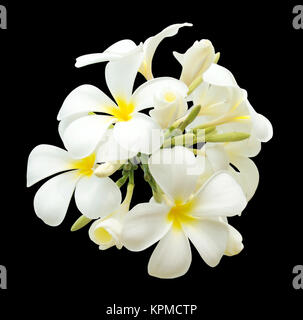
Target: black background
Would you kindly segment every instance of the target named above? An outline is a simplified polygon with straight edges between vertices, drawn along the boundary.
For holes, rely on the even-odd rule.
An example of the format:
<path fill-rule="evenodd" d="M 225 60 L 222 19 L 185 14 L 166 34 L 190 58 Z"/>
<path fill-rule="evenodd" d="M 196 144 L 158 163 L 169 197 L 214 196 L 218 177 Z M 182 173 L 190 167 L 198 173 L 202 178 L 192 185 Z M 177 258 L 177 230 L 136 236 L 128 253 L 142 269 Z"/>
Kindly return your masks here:
<path fill-rule="evenodd" d="M 142 306 L 154 303 L 165 304 L 199 304 L 199 313 L 195 316 L 178 316 L 179 319 L 202 318 L 208 310 L 214 316 L 223 311 L 227 316 L 262 315 L 285 310 L 294 315 L 299 311 L 299 304 L 303 292 L 292 287 L 292 270 L 295 265 L 302 264 L 302 189 L 301 179 L 302 77 L 303 30 L 295 30 L 292 25 L 294 3 L 288 1 L 284 4 L 259 2 L 193 1 L 181 2 L 125 2 L 89 1 L 64 6 L 56 1 L 14 3 L 2 0 L 1 4 L 6 5 L 8 12 L 8 30 L 0 30 L 1 158 L 0 263 L 8 269 L 8 291 L 0 290 L 0 307 L 9 306 L 11 314 L 21 310 L 24 315 L 60 315 L 63 306 L 70 312 L 96 313 L 99 319 L 111 318 L 105 315 L 105 307 L 113 304 Z M 138 43 L 157 33 L 170 24 L 192 22 L 193 28 L 182 28 L 175 37 L 165 39 L 156 51 L 153 67 L 154 75 L 179 77 L 181 69 L 171 52 L 175 50 L 182 53 L 196 40 L 206 38 L 211 40 L 216 50 L 221 52 L 220 64 L 231 70 L 240 86 L 248 91 L 250 101 L 256 110 L 271 119 L 274 130 L 274 138 L 263 146 L 261 153 L 254 159 L 260 171 L 260 183 L 257 191 L 240 218 L 236 217 L 229 220 L 243 235 L 245 248 L 240 254 L 231 258 L 225 256 L 216 268 L 207 267 L 194 249 L 192 266 L 185 276 L 172 280 L 162 280 L 150 277 L 147 273 L 147 264 L 153 248 L 140 253 L 112 249 L 102 252 L 89 240 L 87 228 L 74 233 L 68 230 L 79 214 L 73 200 L 64 223 L 56 228 L 48 227 L 34 215 L 33 198 L 41 182 L 26 190 L 26 167 L 28 154 L 37 145 L 43 143 L 63 146 L 58 135 L 56 115 L 66 95 L 77 86 L 86 83 L 95 85 L 107 92 L 104 77 L 104 63 L 78 69 L 74 67 L 75 58 L 83 54 L 102 51 L 116 41 L 128 38 Z M 137 173 L 134 203 L 150 199 L 149 190 Z M 138 75 L 138 83 L 143 79 Z"/>

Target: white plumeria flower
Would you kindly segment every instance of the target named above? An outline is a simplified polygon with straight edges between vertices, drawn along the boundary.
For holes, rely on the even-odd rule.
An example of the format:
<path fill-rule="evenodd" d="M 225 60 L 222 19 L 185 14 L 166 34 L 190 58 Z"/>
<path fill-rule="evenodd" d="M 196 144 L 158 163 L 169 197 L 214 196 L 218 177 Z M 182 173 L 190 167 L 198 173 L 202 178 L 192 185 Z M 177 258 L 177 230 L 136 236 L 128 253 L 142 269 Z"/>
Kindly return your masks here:
<path fill-rule="evenodd" d="M 182 70 L 180 80 L 187 84 L 189 86 L 195 79 L 203 74 L 211 65 L 214 61 L 215 57 L 215 51 L 212 43 L 208 40 L 204 39 L 200 41 L 195 41 L 193 45 L 183 54 L 177 52 L 173 52 L 173 54 L 178 61 L 182 65 Z"/>
<path fill-rule="evenodd" d="M 143 46 L 143 50 L 144 54 L 142 62 L 138 71 L 148 80 L 153 78 L 152 69 L 152 60 L 155 52 L 159 44 L 167 37 L 171 37 L 177 34 L 180 28 L 186 26 L 192 26 L 192 23 L 184 23 L 180 24 L 174 24 L 166 28 L 156 35 L 149 38 L 144 42 Z M 130 54 L 135 50 L 136 50 L 137 46 L 132 40 L 125 39 L 117 42 L 108 48 L 102 53 L 89 54 L 79 57 L 76 62 L 75 67 L 81 67 L 96 63 L 116 60 L 126 56 Z"/>
<path fill-rule="evenodd" d="M 242 141 L 218 143 L 206 143 L 198 152 L 206 158 L 204 163 L 205 169 L 203 173 L 199 178 L 197 188 L 200 188 L 210 176 L 217 172 L 222 170 L 229 171 L 232 176 L 234 177 L 241 186 L 248 202 L 252 198 L 257 188 L 259 181 L 259 173 L 257 168 L 253 161 L 248 157 L 254 157 L 259 153 L 261 146 L 260 142 L 251 136 L 250 138 Z"/>
<path fill-rule="evenodd" d="M 206 155 L 215 171 L 222 170 L 228 170 L 234 177 L 242 187 L 248 201 L 252 198 L 257 188 L 259 181 L 259 174 L 258 169 L 254 163 L 250 158 L 256 156 L 260 152 L 261 144 L 255 137 L 251 136 L 251 137 L 242 141 L 219 143 L 207 143 L 204 148 Z M 237 172 L 231 165 L 237 168 Z"/>
<path fill-rule="evenodd" d="M 219 219 L 219 217 L 233 216 L 240 213 L 246 206 L 246 199 L 241 188 L 235 180 L 227 172 L 221 172 L 211 177 L 197 193 L 195 190 L 199 175 L 195 174 L 189 174 L 188 169 L 194 165 L 198 160 L 189 150 L 183 147 L 176 147 L 172 149 L 164 149 L 151 157 L 149 163 L 150 170 L 155 180 L 163 191 L 168 203 L 142 203 L 134 207 L 126 218 L 122 233 L 122 243 L 129 249 L 133 251 L 142 251 L 160 240 L 150 259 L 148 266 L 148 274 L 161 278 L 173 278 L 181 276 L 187 272 L 191 263 L 191 251 L 188 238 L 192 242 L 205 262 L 212 267 L 217 265 L 226 250 L 229 231 L 227 224 Z M 160 158 L 161 162 L 153 163 Z"/>
<path fill-rule="evenodd" d="M 187 101 L 184 98 L 188 90 L 187 86 L 185 84 L 183 87 L 179 86 L 175 88 L 162 88 L 159 92 L 155 93 L 154 98 L 154 108 L 148 114 L 160 125 L 162 129 L 166 129 L 172 125 L 174 121 L 180 118 L 185 114 L 188 109 Z"/>
<path fill-rule="evenodd" d="M 188 130 L 193 127 L 207 123 L 217 127 L 218 133 L 237 132 L 245 132 L 250 134 L 250 138 L 243 141 L 224 143 L 207 143 L 205 147 L 206 154 L 210 161 L 215 171 L 220 170 L 229 170 L 241 185 L 245 193 L 248 200 L 250 200 L 256 191 L 259 181 L 259 173 L 255 163 L 248 157 L 254 157 L 261 151 L 261 142 L 266 142 L 271 139 L 273 132 L 272 126 L 268 119 L 256 112 L 250 104 L 247 98 L 247 92 L 239 87 L 229 71 L 227 69 L 220 71 L 225 82 L 229 86 L 212 85 L 204 81 L 193 93 L 193 100 L 195 104 L 200 104 L 201 108 L 200 115 L 189 125 Z M 239 172 L 235 171 L 230 165 L 230 163 L 237 168 Z"/>
<path fill-rule="evenodd" d="M 92 241 L 98 245 L 100 250 L 105 250 L 115 246 L 120 250 L 123 246 L 120 240 L 120 236 L 122 229 L 122 224 L 120 220 L 122 218 L 120 217 L 121 213 L 116 211 L 115 215 L 111 216 L 107 218 L 101 219 L 94 221 L 89 230 L 89 236 Z"/>
<path fill-rule="evenodd" d="M 204 170 L 203 173 L 199 176 L 196 187 L 195 192 L 199 191 L 204 184 L 219 170 L 230 169 L 228 166 L 223 167 L 223 162 L 225 166 L 225 158 L 222 162 L 222 156 L 220 159 L 218 155 L 216 155 L 216 151 L 210 150 L 210 152 L 206 152 L 208 144 L 205 144 L 199 153 L 199 157 L 205 159 L 202 161 Z M 243 240 L 241 235 L 233 226 L 229 225 L 226 217 L 218 217 L 217 220 L 227 223 L 228 232 L 227 243 L 224 255 L 231 256 L 235 255 L 241 252 L 244 247 L 242 242 Z M 244 192 L 245 194 L 245 188 L 241 185 Z M 234 170 L 230 171 L 233 175 Z M 211 151 L 213 151 L 214 154 L 211 154 Z M 217 162 L 219 158 L 219 163 Z M 236 179 L 237 181 L 240 179 Z"/>
<path fill-rule="evenodd" d="M 98 146 L 111 124 L 115 123 L 113 130 L 113 134 L 114 138 L 119 145 L 129 152 L 136 153 L 140 152 L 150 154 L 161 146 L 163 138 L 160 126 L 153 119 L 138 111 L 155 106 L 154 105 L 153 95 L 163 87 L 178 87 L 184 90 L 184 84 L 180 81 L 169 77 L 157 78 L 146 82 L 138 88 L 132 93 L 135 78 L 142 60 L 143 56 L 142 48 L 138 48 L 131 54 L 118 60 L 109 62 L 106 66 L 105 75 L 107 85 L 116 102 L 114 102 L 99 89 L 90 85 L 82 85 L 71 92 L 64 102 L 58 114 L 58 120 L 66 120 L 60 130 L 64 144 L 68 151 L 76 158 L 80 158 L 88 156 Z M 106 113 L 109 115 L 91 114 L 87 114 L 93 112 Z M 71 117 L 74 117 L 75 121 L 70 121 Z"/>
<path fill-rule="evenodd" d="M 91 226 L 89 230 L 89 236 L 92 241 L 98 245 L 100 250 L 105 250 L 114 246 L 120 249 L 124 246 L 121 241 L 121 235 L 125 218 L 127 213 L 129 212 L 129 208 L 132 196 L 134 185 L 129 184 L 126 196 L 123 202 L 118 209 L 107 216 L 107 217 L 96 220 Z"/>
<path fill-rule="evenodd" d="M 230 85 L 226 86 L 214 85 L 204 82 L 195 90 L 192 96 L 195 105 L 201 105 L 201 110 L 198 117 L 190 124 L 189 128 L 190 128 L 207 123 L 214 126 L 226 125 L 232 124 L 234 131 L 239 131 L 249 133 L 255 137 L 259 142 L 267 142 L 272 138 L 273 132 L 272 126 L 268 119 L 254 110 L 247 98 L 247 92 L 239 87 L 236 83 L 225 81 Z"/>
<path fill-rule="evenodd" d="M 247 104 L 247 95 L 246 91 L 241 89 L 238 87 L 220 86 L 212 85 L 204 81 L 193 93 L 193 99 L 194 105 L 201 105 L 201 109 L 197 118 L 190 124 L 189 128 L 191 128 L 202 124 L 209 123 L 211 127 L 233 122 L 239 131 L 250 132 L 251 128 L 250 113 Z"/>
<path fill-rule="evenodd" d="M 72 196 L 75 190 L 75 197 L 76 205 L 83 215 L 91 219 L 95 219 L 105 216 L 109 213 L 117 210 L 121 202 L 121 194 L 120 190 L 114 182 L 109 178 L 98 178 L 93 174 L 96 163 L 96 157 L 94 153 L 83 159 L 74 159 L 66 150 L 50 145 L 39 145 L 32 150 L 29 156 L 27 171 L 27 186 L 29 187 L 41 180 L 47 177 L 57 173 L 63 172 L 44 183 L 37 192 L 34 199 L 34 208 L 37 216 L 50 226 L 58 226 L 64 219 Z"/>

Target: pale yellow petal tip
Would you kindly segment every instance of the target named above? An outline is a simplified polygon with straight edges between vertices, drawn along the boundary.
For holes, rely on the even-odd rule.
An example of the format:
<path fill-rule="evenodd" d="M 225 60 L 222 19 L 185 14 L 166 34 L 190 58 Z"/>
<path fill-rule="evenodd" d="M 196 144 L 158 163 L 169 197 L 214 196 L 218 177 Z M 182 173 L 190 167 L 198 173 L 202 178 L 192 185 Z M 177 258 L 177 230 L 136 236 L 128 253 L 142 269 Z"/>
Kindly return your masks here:
<path fill-rule="evenodd" d="M 242 242 L 239 243 L 234 246 L 235 247 L 230 248 L 223 253 L 227 256 L 233 256 L 238 254 L 243 250 L 244 246 Z"/>

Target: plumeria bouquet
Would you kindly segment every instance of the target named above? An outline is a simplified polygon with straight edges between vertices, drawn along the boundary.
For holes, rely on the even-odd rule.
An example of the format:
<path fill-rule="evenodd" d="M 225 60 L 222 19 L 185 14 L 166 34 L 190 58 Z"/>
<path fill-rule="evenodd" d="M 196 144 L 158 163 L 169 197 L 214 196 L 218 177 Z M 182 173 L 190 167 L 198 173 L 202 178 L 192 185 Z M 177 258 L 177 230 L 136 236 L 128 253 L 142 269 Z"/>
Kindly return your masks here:
<path fill-rule="evenodd" d="M 158 242 L 148 264 L 149 275 L 161 278 L 175 278 L 185 274 L 191 263 L 191 253 L 190 240 L 208 266 L 216 266 L 223 255 L 233 256 L 243 249 L 242 238 L 239 232 L 228 223 L 228 217 L 240 215 L 256 191 L 259 179 L 257 167 L 251 159 L 260 152 L 262 143 L 272 138 L 272 126 L 266 118 L 255 111 L 248 101 L 246 91 L 239 87 L 231 72 L 217 63 L 220 57 L 209 40 L 196 41 L 184 54 L 172 52 L 182 67 L 180 78 L 164 77 L 154 78 L 152 71 L 152 59 L 157 47 L 163 39 L 176 35 L 181 28 L 192 24 L 186 23 L 171 25 L 158 34 L 137 45 L 132 40 L 120 40 L 101 53 L 84 55 L 77 59 L 76 68 L 106 61 L 105 78 L 111 97 L 92 85 L 82 85 L 73 90 L 67 97 L 58 113 L 59 133 L 66 150 L 50 145 L 37 145 L 28 156 L 27 185 L 31 186 L 46 177 L 59 173 L 44 183 L 37 192 L 34 199 L 34 209 L 38 217 L 51 226 L 57 226 L 64 220 L 73 192 L 77 207 L 82 214 L 72 227 L 72 231 L 78 230 L 90 223 L 89 238 L 103 250 L 115 246 L 120 250 L 123 246 L 132 251 L 141 251 Z M 137 169 L 143 170 L 147 188 L 151 188 L 153 196 L 148 203 L 140 203 L 130 208 L 134 187 L 134 177 Z M 134 83 L 138 72 L 144 76 L 147 81 L 134 90 Z M 121 175 L 116 182 L 109 177 L 119 171 Z M 127 184 L 126 195 L 122 202 L 121 188 Z"/>

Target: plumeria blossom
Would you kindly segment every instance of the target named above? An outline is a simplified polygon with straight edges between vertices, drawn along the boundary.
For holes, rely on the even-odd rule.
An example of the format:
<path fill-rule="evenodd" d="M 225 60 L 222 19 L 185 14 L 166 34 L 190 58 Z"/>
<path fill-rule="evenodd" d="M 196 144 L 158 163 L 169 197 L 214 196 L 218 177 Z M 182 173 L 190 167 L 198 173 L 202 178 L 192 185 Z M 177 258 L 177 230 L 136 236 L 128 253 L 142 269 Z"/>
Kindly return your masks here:
<path fill-rule="evenodd" d="M 183 54 L 177 52 L 173 52 L 173 54 L 182 67 L 182 71 L 181 73 L 180 80 L 184 82 L 189 86 L 196 78 L 200 76 L 211 66 L 215 59 L 215 51 L 212 43 L 208 40 L 204 39 L 200 41 L 195 41 L 193 45 Z"/>
<path fill-rule="evenodd" d="M 82 214 L 71 227 L 71 231 L 76 231 L 90 224 L 88 236 L 101 251 L 113 247 L 141 251 L 157 243 L 148 263 L 148 274 L 160 278 L 175 278 L 184 275 L 190 267 L 192 256 L 190 241 L 207 265 L 214 267 L 219 263 L 223 255 L 234 256 L 244 249 L 242 236 L 229 222 L 233 216 L 240 216 L 257 189 L 260 174 L 252 159 L 261 152 L 261 144 L 270 140 L 273 135 L 273 128 L 269 120 L 255 110 L 249 102 L 247 92 L 239 86 L 232 72 L 217 63 L 220 56 L 208 39 L 197 41 L 183 53 L 172 52 L 183 68 L 179 79 L 168 77 L 153 78 L 152 59 L 158 46 L 165 38 L 175 36 L 180 28 L 193 25 L 184 23 L 171 25 L 139 45 L 128 39 L 118 41 L 101 53 L 84 55 L 77 59 L 76 68 L 105 61 L 105 80 L 110 96 L 93 85 L 85 84 L 74 89 L 65 99 L 57 117 L 59 121 L 58 131 L 66 150 L 50 145 L 39 145 L 29 154 L 26 185 L 30 186 L 49 177 L 35 194 L 34 209 L 38 217 L 51 226 L 57 226 L 63 221 L 73 194 L 77 207 Z M 151 198 L 148 203 L 138 203 L 130 207 L 135 187 L 135 172 L 142 170 L 147 189 L 139 185 L 143 194 L 150 192 Z M 146 81 L 135 89 L 134 84 L 138 73 L 142 74 Z M 124 185 L 128 185 L 126 195 L 121 204 Z M 114 183 L 113 174 L 118 177 Z"/>
<path fill-rule="evenodd" d="M 256 191 L 259 181 L 259 174 L 258 169 L 254 163 L 250 158 L 255 156 L 261 151 L 261 143 L 255 137 L 251 136 L 250 138 L 242 141 L 218 143 L 207 143 L 205 146 L 205 152 L 215 171 L 222 170 L 228 170 L 234 177 L 242 187 L 247 199 L 250 200 Z M 233 167 L 237 167 L 237 171 L 233 168 Z"/>
<path fill-rule="evenodd" d="M 71 92 L 64 102 L 58 114 L 58 120 L 63 120 L 77 114 L 92 113 L 105 113 L 109 115 L 93 114 L 86 114 L 68 124 L 61 133 L 66 148 L 77 158 L 85 157 L 95 149 L 102 139 L 111 124 L 115 123 L 113 130 L 113 135 L 117 143 L 128 151 L 136 153 L 140 152 L 150 154 L 154 150 L 159 148 L 162 143 L 161 132 L 160 126 L 150 117 L 140 112 L 143 109 L 152 107 L 154 104 L 153 94 L 163 87 L 169 87 L 180 88 L 180 91 L 185 92 L 184 85 L 181 81 L 168 77 L 158 78 L 148 81 L 135 90 L 132 95 L 133 86 L 137 72 L 142 60 L 143 52 L 138 48 L 134 53 L 116 61 L 112 61 L 107 64 L 105 72 L 106 82 L 110 91 L 116 102 L 114 102 L 96 87 L 89 85 L 82 85 Z"/>
<path fill-rule="evenodd" d="M 234 127 L 239 131 L 250 132 L 251 130 L 252 123 L 249 110 L 246 91 L 241 89 L 238 87 L 229 87 L 212 85 L 204 81 L 195 91 L 193 95 L 193 101 L 195 105 L 197 104 L 201 105 L 201 110 L 198 116 L 189 127 L 193 127 L 200 125 L 207 124 L 207 126 L 216 126 L 228 123 L 233 123 Z"/>
<path fill-rule="evenodd" d="M 174 24 L 166 28 L 156 35 L 149 38 L 144 42 L 143 47 L 143 58 L 140 66 L 139 71 L 147 80 L 153 79 L 152 68 L 152 60 L 155 52 L 160 43 L 167 37 L 171 37 L 177 34 L 180 28 L 186 26 L 192 26 L 192 23 L 184 23 L 180 24 Z M 117 60 L 130 54 L 135 50 L 136 50 L 137 46 L 132 40 L 125 39 L 117 42 L 109 47 L 102 53 L 88 54 L 77 58 L 75 67 L 81 67 L 101 62 Z"/>
<path fill-rule="evenodd" d="M 122 234 L 122 242 L 129 250 L 136 251 L 144 250 L 155 243 L 159 242 L 150 259 L 148 267 L 149 274 L 160 278 L 175 278 L 186 273 L 191 263 L 191 251 L 189 241 L 191 241 L 207 264 L 213 267 L 218 264 L 226 249 L 229 230 L 226 222 L 217 218 L 222 217 L 233 216 L 242 212 L 246 205 L 246 199 L 240 186 L 227 172 L 220 172 L 210 178 L 201 189 L 195 192 L 198 175 L 188 174 L 188 169 L 196 160 L 192 152 L 183 147 L 176 147 L 172 149 L 166 149 L 159 151 L 160 155 L 155 155 L 157 159 L 162 159 L 160 163 L 151 157 L 149 163 L 150 172 L 165 194 L 166 203 L 143 203 L 134 207 L 126 218 Z M 170 159 L 169 165 L 167 159 Z"/>
<path fill-rule="evenodd" d="M 226 82 L 230 85 L 226 86 L 214 85 L 204 82 L 197 88 L 193 95 L 194 103 L 201 105 L 201 110 L 199 116 L 190 124 L 189 128 L 205 124 L 216 126 L 217 133 L 236 132 L 245 132 L 250 134 L 249 139 L 234 142 L 214 143 L 207 143 L 205 150 L 208 157 L 211 158 L 211 163 L 215 170 L 230 170 L 234 176 L 242 186 L 249 201 L 254 194 L 258 185 L 259 179 L 259 173 L 257 168 L 253 161 L 249 158 L 257 155 L 261 149 L 261 142 L 266 142 L 271 139 L 273 132 L 271 123 L 264 116 L 257 113 L 250 104 L 247 98 L 247 92 L 239 87 L 228 71 Z M 236 167 L 239 172 L 235 171 L 230 165 L 231 164 Z"/>
<path fill-rule="evenodd" d="M 272 126 L 268 119 L 262 115 L 256 112 L 247 99 L 247 92 L 239 87 L 234 77 L 230 71 L 220 66 L 213 64 L 211 68 L 203 75 L 204 82 L 198 86 L 192 95 L 193 103 L 201 105 L 201 111 L 199 116 L 191 126 L 204 122 L 210 122 L 210 124 L 217 125 L 229 123 L 233 123 L 235 129 L 251 133 L 259 142 L 267 142 L 272 138 L 273 132 Z"/>
<path fill-rule="evenodd" d="M 125 218 L 128 212 L 133 192 L 134 186 L 133 184 L 129 184 L 126 196 L 123 202 L 116 211 L 115 211 L 104 217 L 93 222 L 89 230 L 89 236 L 92 241 L 98 245 L 100 250 L 105 250 L 114 246 L 120 249 L 124 246 L 121 241 L 121 235 Z"/>
<path fill-rule="evenodd" d="M 162 129 L 165 129 L 171 126 L 174 122 L 176 120 L 180 118 L 185 115 L 186 111 L 188 110 L 188 106 L 185 97 L 188 90 L 186 85 L 182 86 L 181 85 L 177 86 L 169 88 L 163 88 L 158 92 L 154 93 L 154 108 L 148 114 L 159 124 Z"/>
<path fill-rule="evenodd" d="M 34 208 L 37 216 L 50 226 L 58 226 L 64 219 L 72 196 L 75 190 L 75 197 L 76 205 L 83 215 L 91 219 L 102 217 L 118 209 L 121 202 L 121 194 L 120 190 L 114 182 L 109 178 L 98 178 L 93 173 L 96 166 L 96 157 L 94 153 L 82 159 L 74 159 L 66 150 L 50 145 L 39 145 L 32 150 L 29 156 L 27 171 L 27 186 L 29 187 L 41 180 L 54 174 L 60 173 L 43 184 L 36 193 L 34 200 Z"/>

